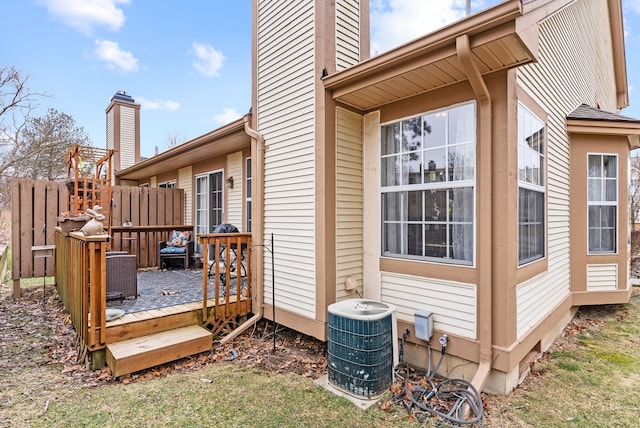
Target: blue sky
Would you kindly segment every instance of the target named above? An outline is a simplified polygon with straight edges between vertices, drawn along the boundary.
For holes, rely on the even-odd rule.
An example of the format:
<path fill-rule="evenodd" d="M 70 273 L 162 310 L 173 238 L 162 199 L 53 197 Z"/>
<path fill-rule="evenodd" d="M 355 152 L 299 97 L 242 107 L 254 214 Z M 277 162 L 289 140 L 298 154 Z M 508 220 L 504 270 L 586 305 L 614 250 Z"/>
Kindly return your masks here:
<path fill-rule="evenodd" d="M 0 30 L 0 67 L 14 66 L 29 76 L 29 89 L 49 95 L 40 100 L 41 113 L 49 106 L 73 116 L 77 125 L 83 127 L 96 146 L 105 147 L 105 110 L 116 90 L 124 90 L 141 104 L 141 151 L 143 156 L 153 156 L 157 147 L 160 152 L 166 150 L 169 137 L 185 140 L 192 139 L 248 113 L 251 100 L 251 0 L 50 0 L 3 0 Z M 380 53 L 461 18 L 464 13 L 464 0 L 371 0 L 371 54 Z M 627 68 L 631 107 L 621 111 L 625 115 L 640 118 L 640 9 L 640 0 L 623 0 Z M 472 0 L 472 12 L 500 3 L 490 0 Z"/>

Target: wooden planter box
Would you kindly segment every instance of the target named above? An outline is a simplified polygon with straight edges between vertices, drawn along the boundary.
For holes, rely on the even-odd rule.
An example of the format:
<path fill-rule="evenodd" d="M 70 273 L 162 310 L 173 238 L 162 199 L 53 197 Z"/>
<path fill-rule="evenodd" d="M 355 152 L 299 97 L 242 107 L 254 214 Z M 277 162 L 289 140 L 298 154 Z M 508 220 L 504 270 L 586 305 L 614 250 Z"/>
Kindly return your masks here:
<path fill-rule="evenodd" d="M 88 217 L 90 216 L 82 215 L 71 217 L 58 217 L 58 225 L 61 229 L 63 234 L 68 237 L 69 232 L 76 231 L 82 228 L 90 218 Z"/>

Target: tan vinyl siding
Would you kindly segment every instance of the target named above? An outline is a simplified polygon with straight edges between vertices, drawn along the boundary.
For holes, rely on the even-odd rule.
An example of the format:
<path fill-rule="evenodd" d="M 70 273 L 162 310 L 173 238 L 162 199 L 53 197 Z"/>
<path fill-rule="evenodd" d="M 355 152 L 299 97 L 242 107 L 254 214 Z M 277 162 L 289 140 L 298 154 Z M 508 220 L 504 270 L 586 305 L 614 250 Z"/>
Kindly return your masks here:
<path fill-rule="evenodd" d="M 185 223 L 192 225 L 194 224 L 193 215 L 193 180 L 192 165 L 184 168 L 180 168 L 178 171 L 178 175 L 177 188 L 183 189 L 184 193 L 184 207 L 185 211 L 184 215 Z"/>
<path fill-rule="evenodd" d="M 570 293 L 569 188 L 569 141 L 565 127 L 565 117 L 583 102 L 596 106 L 597 102 L 604 110 L 615 111 L 615 96 L 610 35 L 608 28 L 606 2 L 586 0 L 574 3 L 546 19 L 540 26 L 540 62 L 518 68 L 518 84 L 539 103 L 548 115 L 547 158 L 548 164 L 547 210 L 548 271 L 519 286 L 517 290 L 517 325 L 518 337 L 522 336 L 533 326 L 546 317 L 561 300 Z"/>
<path fill-rule="evenodd" d="M 227 157 L 227 175 L 225 179 L 232 177 L 234 180 L 234 185 L 233 189 L 227 189 L 226 193 L 227 197 L 227 222 L 235 225 L 242 233 L 243 229 L 242 201 L 243 187 L 242 158 L 242 152 L 235 152 Z"/>
<path fill-rule="evenodd" d="M 587 267 L 587 291 L 618 291 L 618 286 L 617 280 L 618 276 L 618 264 L 589 264 Z"/>
<path fill-rule="evenodd" d="M 344 286 L 346 278 L 350 277 L 357 282 L 357 289 L 362 295 L 363 269 L 363 156 L 362 150 L 363 144 L 363 132 L 362 116 L 338 107 L 337 112 L 337 146 L 336 150 L 337 162 L 336 181 L 337 185 L 336 240 L 336 295 L 337 301 L 347 298 L 354 297 L 354 291 L 345 291 Z"/>
<path fill-rule="evenodd" d="M 360 49 L 359 45 L 360 41 L 359 25 L 360 19 L 360 2 L 357 0 L 344 0 L 336 3 L 336 70 L 340 71 L 358 63 L 360 59 Z"/>
<path fill-rule="evenodd" d="M 531 280 L 519 285 L 516 290 L 517 310 L 517 337 L 521 338 L 532 328 L 549 314 L 568 294 L 564 283 L 568 281 L 566 273 L 550 267 L 549 273 L 543 274 Z M 554 285 L 547 287 L 545 283 L 541 281 L 541 278 Z"/>
<path fill-rule="evenodd" d="M 106 121 L 107 122 L 106 127 L 106 149 L 114 149 L 114 109 L 112 108 L 107 112 Z"/>
<path fill-rule="evenodd" d="M 382 299 L 385 303 L 395 304 L 397 319 L 413 323 L 415 311 L 420 310 L 427 310 L 433 313 L 434 329 L 472 339 L 477 339 L 476 323 L 477 309 L 476 287 L 471 284 L 383 272 L 381 277 Z"/>
<path fill-rule="evenodd" d="M 133 166 L 135 162 L 135 109 L 129 107 L 121 106 L 120 109 L 121 112 L 120 117 L 120 137 L 121 163 L 120 167 L 123 169 Z"/>
<path fill-rule="evenodd" d="M 285 0 L 259 0 L 257 6 L 257 109 L 258 129 L 265 137 L 264 217 L 265 233 L 264 242 L 268 243 L 274 233 L 274 252 L 276 291 L 276 305 L 292 312 L 311 318 L 315 318 L 315 285 L 316 281 L 315 262 L 315 166 L 314 125 L 315 121 L 314 74 L 314 2 L 310 0 L 291 1 Z M 272 275 L 270 254 L 266 252 L 264 261 L 265 301 L 269 305 L 273 301 L 271 279 Z"/>
<path fill-rule="evenodd" d="M 114 139 L 114 126 L 115 128 L 114 119 L 114 109 L 112 108 L 106 113 L 106 148 L 113 151 L 115 142 Z M 111 169 L 112 185 L 115 185 L 115 174 L 116 170 L 119 170 L 117 165 L 115 163 L 115 156 L 114 160 L 111 165 Z"/>

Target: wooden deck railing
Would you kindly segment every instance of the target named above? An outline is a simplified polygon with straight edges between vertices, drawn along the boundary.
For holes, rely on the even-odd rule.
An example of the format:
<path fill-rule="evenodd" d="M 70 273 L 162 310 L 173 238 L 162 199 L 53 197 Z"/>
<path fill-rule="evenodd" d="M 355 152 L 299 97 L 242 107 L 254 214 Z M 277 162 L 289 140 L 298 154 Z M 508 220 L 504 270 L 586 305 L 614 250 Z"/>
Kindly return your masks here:
<path fill-rule="evenodd" d="M 122 226 L 116 227 L 111 227 L 112 239 L 110 245 L 110 249 L 114 251 L 126 251 L 137 256 L 137 268 L 145 268 L 158 266 L 157 255 L 157 243 L 165 241 L 170 241 L 172 230 L 183 231 L 192 231 L 194 226 L 186 225 L 169 225 L 167 226 L 132 226 L 126 227 Z"/>
<path fill-rule="evenodd" d="M 106 347 L 106 291 L 105 258 L 109 240 L 107 235 L 93 236 L 85 236 L 81 233 L 71 232 L 68 237 L 59 230 L 55 234 L 56 253 L 55 268 L 55 274 L 58 292 L 66 310 L 69 312 L 73 326 L 83 345 L 91 352 Z"/>
<path fill-rule="evenodd" d="M 198 235 L 198 244 L 202 245 L 203 251 L 203 319 L 205 319 L 205 325 L 211 325 L 215 337 L 225 325 L 233 323 L 235 318 L 239 316 L 245 316 L 251 312 L 252 291 L 251 286 L 252 279 L 251 264 L 251 233 L 214 233 Z M 209 310 L 207 303 L 208 290 L 210 281 L 213 285 L 215 304 Z M 210 259 L 210 251 L 213 253 Z"/>

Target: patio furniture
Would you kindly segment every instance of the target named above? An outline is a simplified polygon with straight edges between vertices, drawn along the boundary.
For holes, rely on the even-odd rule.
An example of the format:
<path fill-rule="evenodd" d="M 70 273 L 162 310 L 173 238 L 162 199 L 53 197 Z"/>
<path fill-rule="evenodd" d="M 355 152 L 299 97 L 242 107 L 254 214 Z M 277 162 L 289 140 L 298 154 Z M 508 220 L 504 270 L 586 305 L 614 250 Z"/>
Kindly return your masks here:
<path fill-rule="evenodd" d="M 228 266 L 231 272 L 235 271 L 238 264 L 238 251 L 236 243 L 230 243 L 230 259 L 228 264 L 224 257 L 226 246 L 225 244 L 220 245 L 220 250 L 219 259 L 225 268 Z M 213 232 L 214 233 L 239 233 L 238 228 L 231 224 L 224 223 L 217 225 Z M 244 259 L 244 252 L 247 248 L 247 244 L 243 243 L 240 250 L 240 263 L 241 273 L 245 274 L 240 276 L 246 276 L 246 269 L 242 262 Z M 212 278 L 213 274 L 212 270 L 214 265 L 211 261 L 209 264 L 209 271 L 208 276 Z"/>
<path fill-rule="evenodd" d="M 170 241 L 158 243 L 158 265 L 160 269 L 167 267 L 167 262 L 174 260 L 181 260 L 184 269 L 188 269 L 194 252 L 194 243 L 191 237 L 191 232 L 187 231 L 176 231 L 174 230 Z"/>
<path fill-rule="evenodd" d="M 116 299 L 120 299 L 128 297 L 137 297 L 137 257 L 134 255 L 130 255 L 120 252 L 107 252 L 106 257 L 106 291 L 108 300 Z"/>

